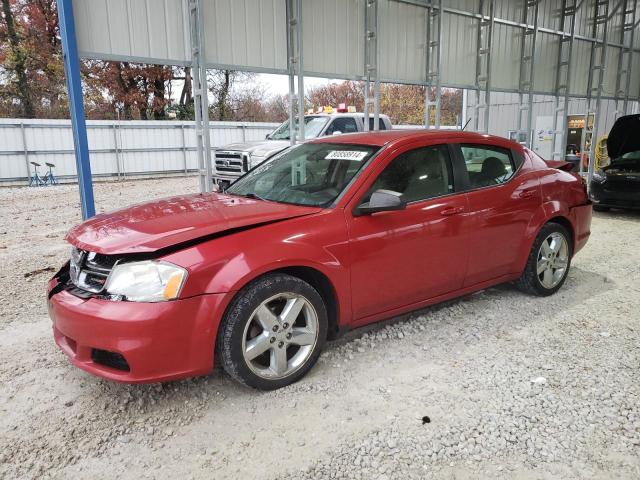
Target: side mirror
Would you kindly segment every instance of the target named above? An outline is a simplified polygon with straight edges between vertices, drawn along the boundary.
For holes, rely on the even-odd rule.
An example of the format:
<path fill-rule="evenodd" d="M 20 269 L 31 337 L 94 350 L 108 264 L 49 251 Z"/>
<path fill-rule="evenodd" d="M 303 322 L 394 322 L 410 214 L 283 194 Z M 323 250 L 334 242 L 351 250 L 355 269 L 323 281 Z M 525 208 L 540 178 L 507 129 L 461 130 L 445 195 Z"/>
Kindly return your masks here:
<path fill-rule="evenodd" d="M 270 140 L 270 134 L 266 134 L 265 138 L 266 140 Z"/>
<path fill-rule="evenodd" d="M 388 211 L 402 210 L 406 208 L 406 202 L 401 198 L 402 194 L 394 191 L 382 189 L 379 189 L 372 193 L 369 201 L 362 204 L 354 211 L 354 215 L 357 216 L 370 215 L 377 212 Z"/>
<path fill-rule="evenodd" d="M 342 133 L 341 131 L 337 130 L 333 132 L 332 135 L 341 135 Z"/>

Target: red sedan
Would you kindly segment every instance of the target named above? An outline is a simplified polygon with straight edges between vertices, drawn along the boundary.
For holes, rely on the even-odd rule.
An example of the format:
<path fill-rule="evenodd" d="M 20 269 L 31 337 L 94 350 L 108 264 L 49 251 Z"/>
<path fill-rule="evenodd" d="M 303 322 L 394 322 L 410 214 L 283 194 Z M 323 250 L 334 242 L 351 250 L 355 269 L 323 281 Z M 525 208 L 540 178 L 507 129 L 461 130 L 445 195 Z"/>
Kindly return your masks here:
<path fill-rule="evenodd" d="M 66 238 L 72 246 L 71 259 L 49 283 L 48 302 L 56 342 L 76 366 L 101 377 L 124 382 L 154 382 L 206 374 L 218 363 L 236 380 L 259 389 L 274 389 L 297 381 L 313 367 L 326 340 L 344 331 L 509 281 L 531 294 L 551 295 L 565 282 L 573 255 L 584 246 L 589 236 L 592 210 L 580 178 L 551 166 L 526 148 L 502 138 L 471 133 L 420 130 L 344 135 L 313 141 L 290 149 L 250 171 L 223 193 L 198 194 L 155 201 L 95 217 L 72 229 Z"/>

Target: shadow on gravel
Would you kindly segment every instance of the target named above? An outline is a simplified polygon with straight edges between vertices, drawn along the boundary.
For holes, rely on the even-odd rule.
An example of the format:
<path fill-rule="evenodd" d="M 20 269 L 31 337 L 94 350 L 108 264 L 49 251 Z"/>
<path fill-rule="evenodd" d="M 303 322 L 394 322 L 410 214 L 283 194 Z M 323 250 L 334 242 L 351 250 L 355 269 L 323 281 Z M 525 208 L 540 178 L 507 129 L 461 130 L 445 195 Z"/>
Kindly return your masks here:
<path fill-rule="evenodd" d="M 541 297 L 532 296 L 521 292 L 512 283 L 505 283 L 458 298 L 440 303 L 399 316 L 395 317 L 350 331 L 343 336 L 327 345 L 326 349 L 332 346 L 344 345 L 360 337 L 366 333 L 379 331 L 388 326 L 411 321 L 417 317 L 428 316 L 433 313 L 462 303 L 473 302 L 480 299 L 507 303 L 512 302 L 521 302 L 524 298 L 534 302 L 542 302 L 546 300 Z M 575 267 L 571 267 L 569 276 L 563 286 L 551 299 L 568 307 L 581 303 L 595 295 L 601 294 L 616 287 L 615 283 L 609 278 L 602 275 Z"/>
<path fill-rule="evenodd" d="M 618 220 L 640 221 L 640 210 L 611 209 L 612 210 L 600 212 L 593 211 L 593 217 L 594 221 L 598 221 L 599 219 Z"/>
<path fill-rule="evenodd" d="M 220 368 L 216 368 L 209 376 L 151 385 L 127 385 L 92 378 L 87 385 L 91 399 L 101 399 L 95 402 L 93 408 L 111 413 L 119 413 L 132 410 L 147 416 L 158 417 L 189 404 L 194 417 L 198 417 L 198 411 L 209 409 L 219 401 L 236 398 L 254 397 L 257 401 L 263 395 L 269 394 L 244 387 L 231 380 Z M 463 304 L 469 312 L 465 317 L 475 317 L 476 313 L 486 309 L 486 302 L 503 304 L 497 308 L 503 312 L 514 304 L 531 312 L 535 312 L 542 307 L 551 308 L 557 309 L 568 308 L 596 295 L 605 293 L 616 286 L 611 280 L 601 275 L 574 267 L 562 289 L 552 297 L 544 298 L 526 295 L 510 284 L 501 285 L 370 325 L 348 332 L 340 338 L 325 345 L 325 351 L 331 352 L 360 338 L 368 333 L 375 333 L 389 326 L 404 323 L 419 321 L 429 330 L 429 317 L 437 312 Z M 465 318 L 453 319 L 452 323 L 438 328 L 460 328 Z M 324 383 L 324 379 L 313 375 L 312 383 Z M 376 340 L 382 343 L 396 341 L 390 338 L 385 340 Z M 328 370 L 320 375 L 332 375 Z M 485 324 L 485 328 L 492 329 L 491 324 Z"/>

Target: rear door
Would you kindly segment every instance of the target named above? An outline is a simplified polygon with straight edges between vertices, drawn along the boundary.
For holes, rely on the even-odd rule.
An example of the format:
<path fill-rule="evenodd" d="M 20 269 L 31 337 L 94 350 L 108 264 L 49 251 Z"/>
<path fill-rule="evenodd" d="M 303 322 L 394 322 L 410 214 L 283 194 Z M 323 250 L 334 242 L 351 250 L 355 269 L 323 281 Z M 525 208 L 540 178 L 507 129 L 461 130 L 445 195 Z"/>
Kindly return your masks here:
<path fill-rule="evenodd" d="M 352 207 L 367 201 L 373 191 L 383 189 L 399 192 L 408 204 L 405 210 L 381 212 L 372 215 L 356 216 L 350 208 L 346 213 L 349 230 L 352 261 L 352 303 L 356 324 L 368 323 L 367 317 L 412 304 L 459 289 L 462 285 L 466 271 L 468 227 L 463 216 L 468 207 L 465 193 L 458 194 L 451 161 L 451 152 L 447 144 L 423 146 L 414 144 L 395 153 L 392 159 L 382 170 L 378 170 L 367 185 L 360 190 Z"/>
<path fill-rule="evenodd" d="M 517 261 L 527 226 L 542 202 L 539 180 L 535 171 L 520 170 L 525 160 L 519 153 L 510 149 L 487 144 L 460 144 L 456 146 L 458 164 L 464 171 L 468 202 L 468 218 L 472 226 L 470 232 L 469 245 L 470 253 L 467 273 L 464 285 L 469 286 L 513 273 L 518 269 Z"/>

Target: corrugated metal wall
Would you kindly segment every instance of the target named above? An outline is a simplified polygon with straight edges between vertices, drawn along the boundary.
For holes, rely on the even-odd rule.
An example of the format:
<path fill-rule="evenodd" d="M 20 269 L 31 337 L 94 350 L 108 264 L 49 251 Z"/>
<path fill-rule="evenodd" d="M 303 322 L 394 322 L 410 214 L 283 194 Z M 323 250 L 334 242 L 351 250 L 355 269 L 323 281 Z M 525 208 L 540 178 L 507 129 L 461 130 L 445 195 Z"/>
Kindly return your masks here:
<path fill-rule="evenodd" d="M 160 121 L 147 122 L 141 121 L 87 121 L 92 173 L 96 176 L 131 175 L 192 171 L 197 169 L 196 144 L 194 122 Z M 77 175 L 70 122 L 66 120 L 32 120 L 0 119 L 0 183 L 22 180 L 32 173 L 33 168 L 28 162 L 36 162 L 42 165 L 39 171 L 42 176 L 46 172 L 45 162 L 56 164 L 54 174 L 61 177 Z M 220 147 L 233 142 L 261 140 L 279 124 L 270 123 L 210 122 L 211 147 Z"/>
<path fill-rule="evenodd" d="M 490 119 L 488 133 L 501 136 L 507 137 L 509 131 L 517 130 L 517 120 L 520 106 L 518 93 L 498 92 L 491 95 Z M 601 113 L 597 117 L 597 127 L 598 135 L 604 135 L 609 131 L 615 121 L 617 106 L 615 100 L 603 100 Z M 534 102 L 533 115 L 534 121 L 531 128 L 535 128 L 535 119 L 539 116 L 554 116 L 554 97 L 547 95 L 534 95 Z M 586 111 L 586 100 L 579 98 L 570 98 L 567 115 L 584 115 Z M 468 95 L 467 116 L 473 116 L 474 95 Z M 640 113 L 640 106 L 638 102 L 632 102 L 629 113 Z"/>
<path fill-rule="evenodd" d="M 427 9 L 415 5 L 386 0 L 381 0 L 379 4 L 378 19 L 379 63 L 379 74 L 382 79 L 393 79 L 397 81 L 409 83 L 424 83 L 426 77 L 425 56 L 425 45 L 427 37 L 426 27 L 427 21 Z"/>
<path fill-rule="evenodd" d="M 161 63 L 179 65 L 189 63 L 191 56 L 189 38 L 187 3 L 182 0 L 74 0 L 73 4 L 80 55 L 84 57 L 107 59 L 127 57 L 146 61 L 150 63 Z"/>
<path fill-rule="evenodd" d="M 364 73 L 364 0 L 306 0 L 302 1 L 303 53 L 304 70 L 316 76 L 322 75 L 331 78 L 346 78 L 361 77 Z"/>
<path fill-rule="evenodd" d="M 286 44 L 287 32 L 285 2 L 281 0 L 217 0 L 203 2 L 206 44 L 205 49 L 207 66 L 224 65 L 232 66 L 237 70 L 259 68 L 264 71 L 287 72 L 287 53 Z"/>
<path fill-rule="evenodd" d="M 473 85 L 475 82 L 475 68 L 476 60 L 478 20 L 470 17 L 458 15 L 447 15 L 443 16 L 442 47 L 446 61 L 442 61 L 442 70 L 443 78 L 450 79 L 451 85 Z"/>
<path fill-rule="evenodd" d="M 79 47 L 82 55 L 94 58 L 146 59 L 150 62 L 184 64 L 190 60 L 188 0 L 74 0 L 78 27 Z M 210 66 L 265 72 L 287 73 L 286 47 L 287 27 L 285 0 L 207 0 L 203 2 L 206 45 L 206 62 Z M 304 71 L 308 75 L 351 79 L 360 78 L 364 75 L 365 0 L 302 0 L 303 54 Z M 378 40 L 380 77 L 382 81 L 425 84 L 426 0 L 378 0 Z M 479 21 L 479 0 L 443 0 L 442 86 L 474 87 Z M 525 5 L 525 0 L 495 0 L 491 76 L 491 89 L 498 91 L 516 90 L 518 86 Z M 541 0 L 538 11 L 539 34 L 536 46 L 534 90 L 539 93 L 553 93 L 558 55 L 561 1 Z M 570 79 L 572 94 L 585 96 L 593 41 L 596 0 L 582 0 L 576 15 L 576 34 Z M 612 16 L 607 32 L 608 48 L 604 92 L 605 97 L 614 95 L 619 74 L 618 61 L 622 36 L 622 9 L 618 8 Z M 633 99 L 640 96 L 639 52 L 635 52 L 630 94 Z M 601 25 L 595 33 L 599 40 L 605 35 Z M 611 13 L 618 3 L 612 0 L 609 5 Z M 640 33 L 635 38 L 636 48 L 640 48 Z"/>

